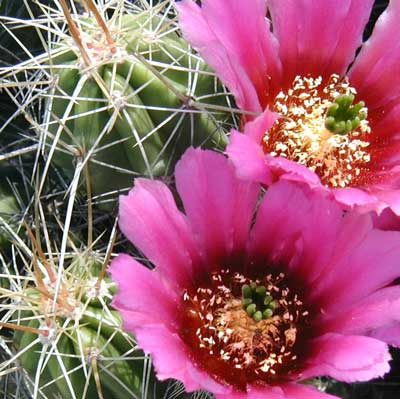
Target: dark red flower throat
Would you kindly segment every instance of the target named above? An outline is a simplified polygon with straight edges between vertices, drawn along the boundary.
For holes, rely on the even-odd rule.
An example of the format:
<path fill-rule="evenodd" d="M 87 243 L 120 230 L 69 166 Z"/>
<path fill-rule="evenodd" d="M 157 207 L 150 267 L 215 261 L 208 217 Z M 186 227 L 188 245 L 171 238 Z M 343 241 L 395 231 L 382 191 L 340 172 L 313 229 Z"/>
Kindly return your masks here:
<path fill-rule="evenodd" d="M 311 308 L 305 304 L 299 291 L 294 283 L 286 275 L 272 270 L 261 276 L 247 276 L 226 268 L 209 274 L 195 289 L 185 291 L 183 295 L 183 308 L 181 326 L 181 336 L 191 351 L 195 362 L 217 380 L 244 390 L 248 384 L 272 384 L 290 379 L 290 375 L 299 370 L 301 366 L 301 361 L 306 355 L 306 346 L 304 342 L 310 335 Z"/>

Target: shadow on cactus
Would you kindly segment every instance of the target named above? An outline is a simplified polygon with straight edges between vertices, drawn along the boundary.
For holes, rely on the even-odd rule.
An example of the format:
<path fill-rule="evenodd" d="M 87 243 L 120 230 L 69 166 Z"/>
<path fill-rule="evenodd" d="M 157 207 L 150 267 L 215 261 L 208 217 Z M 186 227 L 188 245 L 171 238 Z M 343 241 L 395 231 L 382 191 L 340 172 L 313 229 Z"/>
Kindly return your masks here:
<path fill-rule="evenodd" d="M 98 10 L 92 1 L 86 1 L 92 16 L 71 15 L 65 6 L 64 11 L 71 35 L 61 34 L 49 47 L 49 54 L 39 57 L 43 69 L 52 83 L 46 95 L 46 111 L 44 117 L 48 155 L 71 179 L 77 159 L 90 164 L 90 173 L 94 196 L 130 186 L 134 174 L 145 174 L 153 177 L 170 173 L 175 162 L 189 145 L 200 145 L 223 148 L 226 140 L 222 124 L 231 121 L 232 116 L 226 112 L 228 97 L 203 61 L 191 51 L 187 43 L 178 36 L 174 20 L 170 18 L 171 2 L 164 2 L 145 11 L 134 8 L 109 10 L 110 18 L 106 21 L 100 13 L 106 14 L 106 10 Z"/>

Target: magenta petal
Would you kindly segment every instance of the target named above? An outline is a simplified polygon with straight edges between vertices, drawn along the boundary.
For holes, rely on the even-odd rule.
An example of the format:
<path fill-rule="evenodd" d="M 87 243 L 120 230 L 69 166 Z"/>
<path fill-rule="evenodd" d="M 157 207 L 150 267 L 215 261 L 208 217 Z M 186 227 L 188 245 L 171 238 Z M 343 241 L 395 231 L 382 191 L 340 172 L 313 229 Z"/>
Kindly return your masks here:
<path fill-rule="evenodd" d="M 310 283 L 316 279 L 322 272 L 324 267 L 333 257 L 336 249 L 335 244 L 343 224 L 342 209 L 334 202 L 321 193 L 313 191 L 306 186 L 285 181 L 281 181 L 269 187 L 261 204 L 258 211 L 256 222 L 253 228 L 249 248 L 250 256 L 268 261 L 273 264 L 285 264 L 295 273 L 300 275 L 302 280 L 306 280 Z"/>
<path fill-rule="evenodd" d="M 315 387 L 299 384 L 282 384 L 279 386 L 269 386 L 261 388 L 256 388 L 250 387 L 247 392 L 236 392 L 228 394 L 217 395 L 215 399 L 304 399 L 338 399 L 340 398 L 318 391 Z"/>
<path fill-rule="evenodd" d="M 317 376 L 326 375 L 344 382 L 365 381 L 382 376 L 390 370 L 389 362 L 391 358 L 387 345 L 383 342 L 373 338 L 361 336 L 348 336 L 330 333 L 312 340 L 309 344 L 314 349 L 300 377 L 305 379 Z"/>
<path fill-rule="evenodd" d="M 240 133 L 235 130 L 231 130 L 230 141 L 227 147 L 226 151 L 236 168 L 238 176 L 246 180 L 259 182 L 268 185 L 273 182 L 273 176 L 270 171 L 266 166 L 264 152 L 260 144 L 263 136 L 268 129 L 270 129 L 278 116 L 267 108 L 261 115 L 251 122 L 246 123 L 244 130 L 244 134 Z"/>
<path fill-rule="evenodd" d="M 261 145 L 263 138 L 268 130 L 272 127 L 279 116 L 277 113 L 273 112 L 268 108 L 266 108 L 261 115 L 256 118 L 256 119 L 245 124 L 243 133 L 247 136 L 254 140 L 257 144 Z"/>
<path fill-rule="evenodd" d="M 215 152 L 189 148 L 177 164 L 175 173 L 176 179 L 176 185 L 192 227 L 200 243 L 209 266 L 212 266 L 224 257 L 229 259 L 234 249 L 237 254 L 244 250 L 259 190 L 259 185 L 242 181 L 236 177 L 233 165 L 222 155 Z"/>
<path fill-rule="evenodd" d="M 296 75 L 305 75 L 310 74 L 315 77 L 335 73 L 343 75 L 347 68 L 354 58 L 357 48 L 361 45 L 363 31 L 371 12 L 373 0 L 346 0 L 342 1 L 332 0 L 305 0 L 301 1 L 295 0 L 270 0 L 269 4 L 274 30 L 280 45 L 280 54 L 284 70 L 284 76 L 291 82 Z"/>
<path fill-rule="evenodd" d="M 172 326 L 175 323 L 177 294 L 161 280 L 158 273 L 150 270 L 138 262 L 130 256 L 125 254 L 121 254 L 112 261 L 109 271 L 113 279 L 117 283 L 118 291 L 113 300 L 113 306 L 121 312 L 124 323 L 124 327 L 131 331 L 137 327 L 141 326 L 145 323 L 159 323 L 159 315 L 162 315 L 164 324 Z"/>
<path fill-rule="evenodd" d="M 337 247 L 337 256 L 332 260 L 319 280 L 314 286 L 312 296 L 326 312 L 334 311 L 339 307 L 351 305 L 377 290 L 389 284 L 399 276 L 400 242 L 400 232 L 373 230 L 359 236 L 357 230 L 351 231 L 347 231 L 347 240 L 343 240 L 343 248 Z M 363 238 L 357 242 L 360 237 Z"/>
<path fill-rule="evenodd" d="M 400 217 L 395 214 L 390 208 L 386 208 L 381 214 L 377 215 L 378 214 L 373 214 L 373 218 L 374 226 L 379 229 L 382 230 L 389 231 L 391 230 L 396 231 L 400 231 Z"/>
<path fill-rule="evenodd" d="M 350 78 L 351 82 L 358 90 L 359 97 L 366 101 L 368 107 L 372 109 L 382 106 L 397 98 L 397 102 L 400 95 L 400 86 L 399 82 L 400 70 L 400 26 L 399 22 L 400 8 L 400 2 L 392 0 L 385 11 L 380 17 L 376 24 L 371 38 L 365 43 L 350 72 Z"/>
<path fill-rule="evenodd" d="M 161 381 L 170 378 L 178 379 L 184 384 L 187 391 L 192 391 L 200 389 L 205 389 L 217 394 L 220 393 L 230 392 L 230 388 L 224 386 L 215 381 L 211 376 L 197 368 L 190 357 L 184 344 L 178 335 L 173 333 L 161 324 L 157 325 L 148 325 L 136 330 L 136 338 L 139 345 L 146 353 L 150 353 L 156 370 L 157 376 Z M 164 317 L 161 313 L 159 317 Z"/>
<path fill-rule="evenodd" d="M 176 5 L 179 12 L 180 25 L 185 37 L 200 53 L 210 65 L 214 68 L 221 79 L 235 95 L 237 103 L 241 108 L 254 111 L 261 111 L 265 104 L 265 98 L 268 94 L 270 81 L 267 76 L 273 77 L 273 83 L 277 86 L 280 73 L 280 66 L 277 54 L 277 43 L 270 31 L 265 17 L 266 13 L 266 5 L 264 0 L 253 0 L 246 2 L 239 0 L 221 0 L 203 1 L 201 9 L 192 0 L 184 0 Z M 255 97 L 258 92 L 259 98 Z"/>
<path fill-rule="evenodd" d="M 246 135 L 233 130 L 231 131 L 230 140 L 226 150 L 227 154 L 232 161 L 236 168 L 238 176 L 246 180 L 262 183 L 268 185 L 273 182 L 273 177 L 270 171 L 266 167 L 264 154 L 260 145 L 253 140 L 253 139 Z"/>
<path fill-rule="evenodd" d="M 335 198 L 339 203 L 343 204 L 346 208 L 351 209 L 356 208 L 358 212 L 363 213 L 372 212 L 370 211 L 380 212 L 388 206 L 388 205 L 379 200 L 376 196 L 365 191 L 360 189 L 351 187 L 340 189 L 334 189 L 333 192 Z"/>
<path fill-rule="evenodd" d="M 135 179 L 135 186 L 128 195 L 120 197 L 119 226 L 128 239 L 138 247 L 161 271 L 173 281 L 180 283 L 187 283 L 191 278 L 191 268 L 198 255 L 193 240 L 191 232 L 184 216 L 177 208 L 172 195 L 167 186 L 160 182 L 143 179 Z"/>
<path fill-rule="evenodd" d="M 239 392 L 239 391 L 228 393 L 230 394 L 224 394 L 216 395 L 216 399 L 267 399 L 265 398 L 272 399 L 285 399 L 284 393 L 280 386 L 272 387 L 274 386 L 270 386 L 262 388 L 251 388 L 253 387 L 248 388 L 247 392 Z"/>
<path fill-rule="evenodd" d="M 390 345 L 400 348 L 400 323 L 387 327 L 379 328 L 371 332 L 370 335 L 375 338 L 385 342 L 389 344 Z"/>
<path fill-rule="evenodd" d="M 268 152 L 265 156 L 265 162 L 267 167 L 276 178 L 280 178 L 292 181 L 301 182 L 307 183 L 311 188 L 323 188 L 323 187 L 319 178 L 318 175 L 305 166 L 298 163 L 279 156 L 278 157 L 272 156 Z"/>
<path fill-rule="evenodd" d="M 375 194 L 382 204 L 383 207 L 388 206 L 396 215 L 400 216 L 400 188 L 396 190 L 392 190 L 388 189 L 379 191 Z M 392 188 L 398 188 L 399 184 L 398 183 Z M 398 170 L 395 174 L 399 174 Z"/>
<path fill-rule="evenodd" d="M 333 331 L 345 334 L 363 334 L 367 335 L 372 331 L 379 328 L 382 332 L 386 327 L 391 327 L 393 324 L 400 323 L 400 286 L 394 286 L 379 290 L 346 309 L 339 307 L 336 312 L 333 310 L 326 315 L 322 315 L 320 322 L 323 326 L 324 331 Z"/>

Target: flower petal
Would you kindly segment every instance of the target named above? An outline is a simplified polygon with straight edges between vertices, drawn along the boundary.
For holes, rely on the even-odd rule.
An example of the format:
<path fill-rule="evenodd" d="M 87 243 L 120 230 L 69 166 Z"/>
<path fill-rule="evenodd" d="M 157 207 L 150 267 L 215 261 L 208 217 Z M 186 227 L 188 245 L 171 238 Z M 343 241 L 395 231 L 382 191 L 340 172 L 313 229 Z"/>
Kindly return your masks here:
<path fill-rule="evenodd" d="M 265 162 L 265 157 L 260 145 L 248 136 L 242 133 L 232 130 L 230 136 L 230 140 L 226 150 L 227 154 L 232 161 L 236 168 L 238 176 L 246 180 L 258 182 L 267 185 L 271 184 L 273 181 L 273 177 L 271 173 L 267 168 Z"/>
<path fill-rule="evenodd" d="M 248 388 L 247 392 L 239 392 L 241 391 L 232 392 L 228 394 L 224 394 L 216 395 L 216 399 L 266 399 L 264 398 L 273 399 L 285 399 L 283 391 L 280 386 L 268 386 L 261 388 L 254 388 L 252 387 Z"/>
<path fill-rule="evenodd" d="M 372 331 L 379 328 L 382 332 L 385 328 L 390 327 L 394 324 L 400 324 L 400 286 L 394 286 L 379 290 L 358 302 L 349 308 L 338 307 L 336 312 L 332 311 L 328 314 L 323 315 L 317 324 L 322 324 L 323 331 L 332 331 L 344 334 L 362 334 L 367 335 Z"/>
<path fill-rule="evenodd" d="M 308 378 L 325 375 L 345 382 L 366 381 L 374 378 L 381 377 L 390 370 L 389 362 L 391 358 L 387 345 L 383 342 L 373 338 L 361 336 L 348 336 L 330 333 L 321 336 L 310 341 L 308 345 L 314 350 L 301 374 L 301 378 Z"/>
<path fill-rule="evenodd" d="M 118 291 L 113 300 L 113 306 L 121 312 L 123 320 L 124 327 L 131 331 L 145 323 L 158 323 L 161 315 L 165 324 L 171 326 L 175 324 L 176 310 L 178 298 L 176 292 L 161 280 L 158 273 L 147 268 L 130 256 L 125 254 L 121 254 L 112 261 L 109 271 L 113 279 L 117 283 Z"/>
<path fill-rule="evenodd" d="M 375 194 L 383 206 L 385 205 L 389 207 L 395 214 L 400 216 L 400 189 L 398 181 L 400 177 L 400 176 L 396 179 L 397 183 L 392 186 L 394 188 L 398 188 L 395 190 L 391 189 L 381 190 L 376 193 Z M 400 173 L 397 171 L 396 176 Z"/>
<path fill-rule="evenodd" d="M 334 189 L 333 193 L 336 200 L 343 205 L 348 209 L 356 208 L 359 213 L 365 213 L 373 211 L 380 212 L 389 205 L 379 201 L 377 197 L 373 194 L 358 188 L 352 187 L 347 187 L 342 189 Z"/>
<path fill-rule="evenodd" d="M 400 103 L 399 103 L 388 106 L 385 106 L 374 111 L 369 110 L 368 118 L 371 122 L 371 127 L 372 129 L 370 137 L 371 145 L 376 146 L 380 146 L 383 144 L 394 142 L 399 140 L 400 136 Z"/>
<path fill-rule="evenodd" d="M 192 228 L 198 238 L 209 266 L 212 267 L 222 259 L 226 260 L 244 250 L 259 191 L 259 185 L 242 181 L 236 177 L 233 165 L 222 155 L 212 151 L 205 151 L 198 149 L 188 149 L 177 165 L 175 173 L 176 185 Z M 235 248 L 235 254 L 231 253 Z"/>
<path fill-rule="evenodd" d="M 230 141 L 227 147 L 226 152 L 236 167 L 237 173 L 242 179 L 268 184 L 272 184 L 272 175 L 266 166 L 264 153 L 260 144 L 263 136 L 272 126 L 277 118 L 277 114 L 273 113 L 267 108 L 261 115 L 254 120 L 245 124 L 244 129 L 244 134 L 232 129 L 230 137 Z"/>
<path fill-rule="evenodd" d="M 373 218 L 374 224 L 375 227 L 381 230 L 390 231 L 400 231 L 400 217 L 396 215 L 393 211 L 388 208 L 386 208 L 381 214 L 377 215 L 378 214 L 373 214 Z"/>
<path fill-rule="evenodd" d="M 268 386 L 261 388 L 254 388 L 250 387 L 247 392 L 235 392 L 228 394 L 217 395 L 215 399 L 304 399 L 340 399 L 334 396 L 318 391 L 316 388 L 307 386 L 300 384 L 282 384 L 278 386 Z"/>
<path fill-rule="evenodd" d="M 310 299 L 317 302 L 327 313 L 343 306 L 348 307 L 377 290 L 387 285 L 400 276 L 399 260 L 400 256 L 400 232 L 372 230 L 360 234 L 357 230 L 349 230 L 343 237 L 342 244 L 338 243 L 335 256 L 325 268 L 318 281 L 315 281 Z"/>
<path fill-rule="evenodd" d="M 379 328 L 371 332 L 370 335 L 375 338 L 385 342 L 390 345 L 400 348 L 400 323 L 397 323 L 389 327 L 387 327 Z"/>
<path fill-rule="evenodd" d="M 323 188 L 323 187 L 319 178 L 318 175 L 305 166 L 280 156 L 271 156 L 268 152 L 265 156 L 265 160 L 266 166 L 271 172 L 276 179 L 284 179 L 297 182 L 303 182 L 308 184 L 312 188 Z"/>
<path fill-rule="evenodd" d="M 266 99 L 270 92 L 270 84 L 278 85 L 280 77 L 280 65 L 277 53 L 277 43 L 269 29 L 266 19 L 266 5 L 264 0 L 252 0 L 245 2 L 241 0 L 203 0 L 201 9 L 191 0 L 184 0 L 177 5 L 181 28 L 185 37 L 200 53 L 209 64 L 214 68 L 221 79 L 235 95 L 238 106 L 244 109 L 255 111 L 260 111 L 266 106 Z M 254 97 L 258 93 L 258 100 Z"/>
<path fill-rule="evenodd" d="M 162 380 L 173 378 L 182 381 L 187 391 L 192 391 L 200 389 L 205 389 L 217 394 L 220 393 L 230 392 L 230 388 L 221 385 L 205 372 L 198 369 L 194 364 L 189 355 L 187 348 L 178 335 L 173 333 L 161 324 L 157 325 L 145 326 L 135 331 L 138 344 L 145 352 L 151 354 L 156 371 L 158 379 Z"/>
<path fill-rule="evenodd" d="M 259 208 L 256 221 L 252 231 L 249 247 L 250 257 L 256 259 L 258 263 L 270 263 L 278 265 L 286 264 L 292 273 L 298 274 L 302 281 L 306 280 L 310 283 L 318 277 L 323 270 L 323 266 L 327 264 L 334 254 L 336 249 L 335 245 L 343 222 L 342 209 L 333 201 L 326 197 L 323 192 L 312 191 L 308 186 L 285 181 L 281 181 L 269 187 Z"/>
<path fill-rule="evenodd" d="M 400 86 L 399 82 L 400 70 L 400 25 L 398 21 L 398 17 L 400 13 L 400 1 L 390 1 L 389 6 L 380 17 L 377 22 L 371 37 L 364 45 L 351 70 L 349 76 L 352 84 L 357 88 L 359 98 L 364 100 L 369 108 L 372 109 L 383 106 L 394 100 L 398 101 L 400 96 Z"/>
<path fill-rule="evenodd" d="M 315 77 L 322 75 L 328 76 L 333 73 L 343 75 L 355 56 L 356 51 L 362 42 L 362 36 L 364 28 L 369 18 L 373 4 L 373 0 L 321 0 L 269 0 L 269 8 L 271 13 L 274 32 L 278 39 L 280 46 L 280 56 L 282 61 L 286 83 L 290 84 L 296 75 L 305 76 L 309 74 Z"/>
<path fill-rule="evenodd" d="M 153 181 L 146 179 L 135 179 L 135 186 L 128 195 L 120 197 L 119 224 L 122 231 L 132 243 L 140 249 L 151 262 L 173 281 L 184 284 L 191 280 L 191 269 L 198 256 L 191 232 L 184 216 L 177 208 L 171 192 L 166 185 L 158 181 Z"/>

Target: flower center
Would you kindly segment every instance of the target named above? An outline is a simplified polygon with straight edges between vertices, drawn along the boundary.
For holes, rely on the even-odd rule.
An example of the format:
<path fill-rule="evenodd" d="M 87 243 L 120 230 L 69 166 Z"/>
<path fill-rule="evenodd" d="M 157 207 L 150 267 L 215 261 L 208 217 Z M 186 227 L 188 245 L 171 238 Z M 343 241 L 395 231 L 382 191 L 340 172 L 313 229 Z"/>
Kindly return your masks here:
<path fill-rule="evenodd" d="M 350 86 L 347 78 L 341 78 L 334 73 L 324 85 L 321 77 L 316 78 L 296 76 L 292 85 L 286 92 L 282 91 L 278 94 L 272 107 L 280 116 L 273 126 L 265 135 L 263 139 L 264 150 L 274 156 L 281 156 L 306 166 L 319 175 L 323 184 L 330 187 L 343 187 L 354 185 L 363 168 L 370 162 L 369 143 L 368 136 L 371 131 L 367 117 L 367 109 L 362 101 L 353 105 L 357 91 Z"/>
<path fill-rule="evenodd" d="M 245 309 L 248 315 L 253 318 L 256 322 L 260 321 L 264 319 L 268 319 L 274 314 L 274 310 L 277 306 L 277 302 L 273 300 L 273 297 L 267 291 L 266 287 L 263 285 L 259 285 L 255 282 L 251 282 L 250 285 L 246 284 L 242 285 L 242 303 L 243 309 Z"/>
<path fill-rule="evenodd" d="M 211 274 L 210 280 L 191 292 L 186 290 L 183 297 L 184 308 L 181 332 L 182 338 L 191 349 L 196 362 L 197 362 L 218 380 L 244 389 L 248 383 L 272 383 L 277 380 L 281 380 L 298 368 L 303 349 L 301 343 L 305 338 L 310 312 L 297 293 L 292 290 L 286 276 L 282 272 L 278 275 L 268 274 L 262 278 L 252 279 L 238 273 L 232 273 L 229 269 Z"/>

